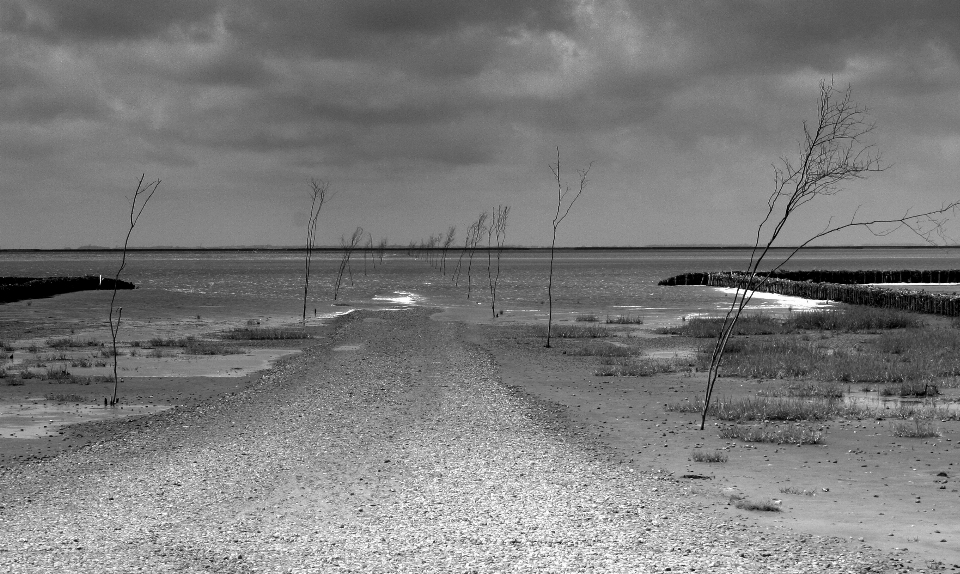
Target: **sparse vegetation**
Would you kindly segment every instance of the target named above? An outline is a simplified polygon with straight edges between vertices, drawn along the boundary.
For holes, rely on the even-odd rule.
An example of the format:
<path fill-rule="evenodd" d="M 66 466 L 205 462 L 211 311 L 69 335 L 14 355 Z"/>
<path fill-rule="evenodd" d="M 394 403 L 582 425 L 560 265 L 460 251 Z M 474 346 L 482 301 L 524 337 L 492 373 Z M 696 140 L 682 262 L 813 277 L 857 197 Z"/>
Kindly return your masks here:
<path fill-rule="evenodd" d="M 778 490 L 784 494 L 796 495 L 811 496 L 815 496 L 816 493 L 815 490 L 800 489 L 795 487 L 782 487 Z"/>
<path fill-rule="evenodd" d="M 83 395 L 75 394 L 48 393 L 44 395 L 45 400 L 63 403 L 80 403 L 88 401 L 88 397 Z"/>
<path fill-rule="evenodd" d="M 792 425 L 766 425 L 760 426 L 736 425 L 720 428 L 719 437 L 723 439 L 735 439 L 747 442 L 757 442 L 781 444 L 795 444 L 799 445 L 810 444 L 821 444 L 823 432 L 805 424 L 794 424 Z"/>
<path fill-rule="evenodd" d="M 622 357 L 604 357 L 601 365 L 593 373 L 598 376 L 636 376 L 643 377 L 662 373 L 675 372 L 681 363 L 674 359 L 661 359 L 641 357 L 626 358 Z"/>
<path fill-rule="evenodd" d="M 538 326 L 537 331 L 538 336 L 546 336 L 549 329 L 552 333 L 552 337 L 561 338 L 601 338 L 611 336 L 611 332 L 599 325 L 556 325 L 551 330 L 549 326 Z"/>
<path fill-rule="evenodd" d="M 598 341 L 594 343 L 586 343 L 573 347 L 564 347 L 564 352 L 569 355 L 582 356 L 617 357 L 628 357 L 636 355 L 639 350 L 635 347 L 613 344 L 602 341 Z"/>
<path fill-rule="evenodd" d="M 800 381 L 792 381 L 784 385 L 766 389 L 762 389 L 758 392 L 758 396 L 771 397 L 786 397 L 809 398 L 834 399 L 842 399 L 844 396 L 844 391 L 840 383 L 832 382 L 826 382 L 802 380 Z"/>
<path fill-rule="evenodd" d="M 715 318 L 693 317 L 679 326 L 663 327 L 655 331 L 660 334 L 671 334 L 697 338 L 717 338 L 720 334 L 724 324 L 724 318 Z M 778 319 L 764 314 L 746 315 L 740 317 L 731 335 L 758 335 L 781 334 L 791 332 L 791 328 Z"/>
<path fill-rule="evenodd" d="M 808 400 L 796 398 L 746 397 L 748 398 L 721 398 L 711 404 L 708 414 L 725 421 L 821 421 L 839 417 L 865 418 L 874 414 L 871 409 L 856 405 L 846 405 L 841 401 L 825 399 Z M 699 398 L 665 405 L 665 410 L 675 412 L 702 412 L 703 402 Z"/>
<path fill-rule="evenodd" d="M 706 463 L 724 463 L 728 461 L 728 455 L 724 452 L 720 450 L 709 451 L 704 451 L 701 449 L 693 449 L 691 454 L 693 462 Z"/>
<path fill-rule="evenodd" d="M 302 329 L 286 328 L 251 328 L 236 328 L 230 331 L 223 333 L 222 338 L 232 340 L 293 340 L 310 339 L 311 335 L 306 331 Z"/>
<path fill-rule="evenodd" d="M 923 322 L 917 315 L 897 310 L 878 308 L 860 305 L 856 305 L 830 309 L 818 309 L 793 314 L 788 322 L 794 329 L 811 330 L 827 330 L 849 332 L 858 332 L 875 331 L 887 329 L 895 329 L 918 328 L 923 326 Z"/>
<path fill-rule="evenodd" d="M 91 347 L 101 346 L 103 344 L 93 339 L 78 339 L 67 337 L 65 338 L 55 338 L 46 340 L 45 344 L 49 347 L 57 349 Z"/>
<path fill-rule="evenodd" d="M 948 330 L 932 330 L 933 334 L 926 333 L 928 329 L 911 330 L 896 334 L 898 343 L 895 347 L 887 338 L 895 333 L 883 333 L 871 343 L 860 345 L 832 346 L 827 342 L 805 341 L 787 337 L 773 337 L 766 339 L 734 338 L 727 344 L 724 366 L 727 375 L 766 379 L 812 379 L 818 381 L 898 383 L 914 382 L 918 384 L 904 386 L 904 397 L 916 393 L 936 393 L 930 382 L 932 377 L 952 377 L 960 374 L 960 338 L 944 337 L 943 342 L 934 335 Z M 699 349 L 698 368 L 707 370 L 713 348 L 706 347 Z"/>
<path fill-rule="evenodd" d="M 596 314 L 579 314 L 575 317 L 575 321 L 580 322 L 598 322 L 599 320 Z"/>
<path fill-rule="evenodd" d="M 181 338 L 154 338 L 149 340 L 149 344 L 155 348 L 168 347 L 176 347 L 183 348 L 184 354 L 197 355 L 222 355 L 241 354 L 245 352 L 244 350 L 222 342 L 202 340 L 194 336 L 188 336 Z M 161 354 L 153 356 L 168 356 Z"/>
<path fill-rule="evenodd" d="M 14 347 L 9 343 L 5 341 L 0 341 L 0 349 L 1 349 L 6 352 L 13 352 L 15 351 L 15 347 Z"/>
<path fill-rule="evenodd" d="M 610 324 L 643 324 L 643 319 L 639 315 L 635 316 L 625 315 L 617 315 L 613 316 L 607 315 L 605 323 Z"/>
<path fill-rule="evenodd" d="M 930 420 L 926 420 L 916 417 L 911 424 L 910 422 L 897 422 L 893 424 L 892 431 L 893 436 L 900 438 L 929 438 L 941 436 L 941 432 L 935 423 Z"/>

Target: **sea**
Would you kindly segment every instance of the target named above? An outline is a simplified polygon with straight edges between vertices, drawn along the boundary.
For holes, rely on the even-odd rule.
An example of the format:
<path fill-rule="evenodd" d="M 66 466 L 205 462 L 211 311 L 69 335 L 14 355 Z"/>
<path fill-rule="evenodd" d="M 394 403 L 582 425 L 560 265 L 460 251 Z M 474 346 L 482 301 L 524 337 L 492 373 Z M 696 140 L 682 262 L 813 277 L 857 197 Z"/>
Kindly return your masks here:
<path fill-rule="evenodd" d="M 440 252 L 411 254 L 404 250 L 387 250 L 384 255 L 360 250 L 353 252 L 337 290 L 336 285 L 343 254 L 335 251 L 314 251 L 307 296 L 307 321 L 317 322 L 359 309 L 398 309 L 415 305 L 443 309 L 477 321 L 534 323 L 548 320 L 549 249 L 506 249 L 499 255 L 477 250 L 472 259 L 453 248 L 443 258 Z M 137 250 L 129 252 L 121 278 L 137 285 L 137 290 L 118 292 L 116 305 L 122 308 L 121 340 L 168 333 L 190 334 L 244 325 L 280 325 L 298 323 L 303 316 L 305 252 L 301 250 Z M 656 326 L 682 322 L 690 317 L 720 315 L 730 305 L 731 293 L 727 289 L 699 286 L 658 286 L 660 279 L 687 272 L 742 270 L 747 267 L 751 250 L 743 248 L 669 248 L 597 249 L 557 249 L 553 262 L 553 320 L 572 321 L 581 314 L 640 317 L 645 325 Z M 796 253 L 784 269 L 952 269 L 960 267 L 960 248 L 870 248 L 811 248 Z M 111 293 L 94 291 L 0 305 L 0 320 L 33 321 L 100 338 L 109 333 L 106 320 Z M 117 251 L 0 251 L 0 276 L 57 276 L 100 275 L 114 277 L 122 255 Z M 765 313 L 782 314 L 831 304 L 827 302 L 759 294 L 750 306 Z M 499 270 L 495 305 L 491 305 L 491 280 Z M 780 249 L 768 256 L 771 262 L 781 261 L 790 251 Z"/>

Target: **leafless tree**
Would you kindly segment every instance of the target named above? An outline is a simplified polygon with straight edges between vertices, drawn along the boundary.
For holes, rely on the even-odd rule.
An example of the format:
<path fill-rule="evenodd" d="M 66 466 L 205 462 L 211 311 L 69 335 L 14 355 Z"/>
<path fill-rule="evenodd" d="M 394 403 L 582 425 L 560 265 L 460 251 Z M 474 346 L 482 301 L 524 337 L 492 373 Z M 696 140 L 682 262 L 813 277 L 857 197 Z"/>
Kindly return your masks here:
<path fill-rule="evenodd" d="M 592 162 L 585 168 L 577 171 L 580 179 L 579 186 L 574 195 L 567 201 L 572 189 L 562 180 L 561 171 L 560 150 L 557 146 L 557 163 L 549 166 L 558 186 L 556 210 L 552 225 L 552 237 L 548 281 L 548 327 L 545 347 L 550 347 L 552 326 L 552 281 L 554 265 L 554 259 L 557 230 L 560 224 L 567 216 L 573 206 L 585 189 L 587 181 L 587 175 L 592 166 Z"/>
<path fill-rule="evenodd" d="M 383 260 L 388 243 L 387 238 L 380 238 L 377 248 L 377 252 L 380 264 L 383 265 Z"/>
<path fill-rule="evenodd" d="M 440 268 L 443 275 L 446 275 L 446 268 L 445 264 L 447 252 L 454 240 L 456 231 L 456 226 L 450 226 L 442 243 L 442 251 Z"/>
<path fill-rule="evenodd" d="M 373 245 L 372 235 L 368 231 L 367 235 L 367 239 L 364 248 L 364 276 L 368 275 L 367 274 L 367 259 L 369 253 L 371 257 L 371 263 L 375 266 L 375 260 L 372 255 Z"/>
<path fill-rule="evenodd" d="M 874 235 L 883 236 L 901 228 L 908 229 L 930 244 L 940 237 L 949 215 L 956 212 L 960 201 L 944 204 L 940 208 L 917 214 L 906 213 L 898 218 L 868 220 L 860 219 L 855 211 L 849 221 L 837 224 L 831 216 L 823 229 L 790 251 L 786 257 L 770 265 L 766 273 L 760 270 L 785 226 L 798 210 L 813 201 L 838 194 L 844 182 L 865 178 L 871 173 L 883 171 L 885 167 L 874 145 L 867 144 L 864 140 L 875 127 L 867 119 L 867 109 L 852 100 L 850 87 L 842 91 L 835 89 L 832 83 L 821 81 L 816 124 L 803 123 L 804 138 L 798 144 L 798 158 L 794 162 L 784 156 L 774 168 L 774 188 L 767 201 L 767 212 L 757 229 L 755 241 L 743 283 L 737 287 L 712 353 L 705 394 L 701 423 L 703 429 L 726 346 L 743 311 L 756 291 L 764 286 L 772 272 L 781 268 L 800 250 L 816 240 L 839 231 L 854 228 L 863 228 Z"/>
<path fill-rule="evenodd" d="M 159 179 L 149 183 L 144 183 L 145 174 L 142 174 L 133 196 L 130 201 L 129 224 L 123 245 L 121 261 L 114 278 L 114 286 L 112 294 L 108 319 L 111 333 L 113 362 L 113 368 L 114 388 L 113 395 L 109 403 L 112 406 L 117 404 L 117 397 L 119 380 L 118 373 L 118 358 L 117 341 L 122 315 L 122 307 L 115 307 L 120 275 L 125 268 L 130 237 L 144 209 L 161 183 Z M 116 321 L 114 321 L 114 313 L 116 309 Z"/>
<path fill-rule="evenodd" d="M 492 212 L 491 222 L 487 230 L 488 245 L 487 254 L 487 263 L 488 281 L 491 298 L 491 310 L 494 318 L 497 318 L 496 305 L 496 297 L 501 268 L 500 265 L 501 257 L 505 242 L 505 232 L 508 214 L 510 210 L 510 206 L 498 206 L 496 210 Z M 492 258 L 493 244 L 494 238 L 496 249 L 496 266 L 494 271 L 492 268 Z"/>
<path fill-rule="evenodd" d="M 311 191 L 311 205 L 309 217 L 307 224 L 306 249 L 305 262 L 304 291 L 302 317 L 302 321 L 305 326 L 306 323 L 308 291 L 312 260 L 312 254 L 315 246 L 316 230 L 318 219 L 321 209 L 326 201 L 330 198 L 329 187 L 329 183 L 323 180 L 311 179 L 310 183 Z"/>
<path fill-rule="evenodd" d="M 363 229 L 358 226 L 351 236 L 349 242 L 343 235 L 340 242 L 342 254 L 335 286 L 334 300 L 336 300 L 342 283 L 344 272 L 348 273 L 351 280 L 351 285 L 353 285 L 352 275 L 352 271 L 350 267 L 350 259 L 354 250 L 356 249 L 362 240 L 364 233 Z"/>
<path fill-rule="evenodd" d="M 477 221 L 472 224 L 468 232 L 470 236 L 470 242 L 467 271 L 468 281 L 468 287 L 467 298 L 470 300 L 472 288 L 472 263 L 476 249 L 483 235 L 486 231 L 486 223 L 488 216 L 487 212 L 482 212 L 478 217 Z"/>
<path fill-rule="evenodd" d="M 461 249 L 457 264 L 452 275 L 455 286 L 459 286 L 459 281 L 461 274 L 463 258 L 470 246 L 471 239 L 473 235 L 473 226 L 471 225 L 468 229 L 464 241 L 464 247 Z"/>

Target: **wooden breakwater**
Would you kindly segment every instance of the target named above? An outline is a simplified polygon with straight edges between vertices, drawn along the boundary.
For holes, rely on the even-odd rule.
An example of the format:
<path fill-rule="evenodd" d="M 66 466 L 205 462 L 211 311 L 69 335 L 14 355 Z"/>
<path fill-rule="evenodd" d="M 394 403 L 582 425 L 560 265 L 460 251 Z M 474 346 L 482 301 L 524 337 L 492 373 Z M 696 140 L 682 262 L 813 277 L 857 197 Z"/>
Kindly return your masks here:
<path fill-rule="evenodd" d="M 66 277 L 48 277 L 44 278 L 26 277 L 0 277 L 0 304 L 32 299 L 49 297 L 67 293 L 89 290 L 112 290 L 115 284 L 118 289 L 135 289 L 136 287 L 133 283 L 106 277 L 91 275 L 92 276 Z"/>
<path fill-rule="evenodd" d="M 940 292 L 928 292 L 921 290 L 884 288 L 865 284 L 877 282 L 900 283 L 952 283 L 960 280 L 960 270 L 925 270 L 921 271 L 787 271 L 770 274 L 758 273 L 759 278 L 754 280 L 756 291 L 766 292 L 818 300 L 829 300 L 846 303 L 949 316 L 960 316 L 960 295 Z M 719 287 L 745 288 L 749 282 L 749 275 L 742 272 L 716 272 L 712 273 L 689 273 L 676 276 L 660 281 L 659 285 L 701 285 Z"/>

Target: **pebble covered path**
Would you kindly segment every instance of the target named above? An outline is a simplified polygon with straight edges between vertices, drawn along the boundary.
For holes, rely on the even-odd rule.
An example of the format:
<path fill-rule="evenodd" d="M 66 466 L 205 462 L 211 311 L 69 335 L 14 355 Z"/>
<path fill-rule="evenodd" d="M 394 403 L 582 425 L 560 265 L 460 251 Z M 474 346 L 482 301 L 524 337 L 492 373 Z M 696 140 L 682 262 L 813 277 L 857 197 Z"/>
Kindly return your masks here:
<path fill-rule="evenodd" d="M 245 391 L 117 426 L 114 436 L 77 452 L 14 468 L 0 476 L 0 572 L 821 572 L 881 572 L 891 565 L 881 556 L 838 540 L 756 528 L 701 510 L 683 485 L 604 461 L 549 425 L 549 406 L 521 400 L 500 384 L 494 360 L 462 337 L 463 324 L 431 321 L 426 310 L 356 314 L 342 320 L 331 339 L 266 372 L 259 384 Z"/>

